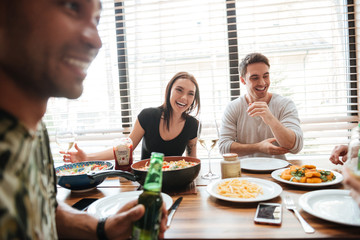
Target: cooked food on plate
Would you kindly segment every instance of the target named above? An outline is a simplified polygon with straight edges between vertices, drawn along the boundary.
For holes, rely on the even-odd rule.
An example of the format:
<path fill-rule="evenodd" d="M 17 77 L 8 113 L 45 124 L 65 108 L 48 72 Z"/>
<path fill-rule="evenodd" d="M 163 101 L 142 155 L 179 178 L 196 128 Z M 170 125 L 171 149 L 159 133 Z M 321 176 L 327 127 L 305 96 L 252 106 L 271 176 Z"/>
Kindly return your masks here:
<path fill-rule="evenodd" d="M 95 172 L 100 171 L 107 168 L 109 166 L 105 164 L 102 165 L 94 163 L 95 164 L 91 164 L 77 165 L 76 167 L 72 168 L 59 170 L 56 174 L 58 176 L 77 175 L 90 173 L 91 172 Z"/>
<path fill-rule="evenodd" d="M 322 170 L 316 169 L 316 166 L 312 165 L 304 165 L 300 166 L 296 165 L 294 165 L 290 167 L 290 168 L 283 171 L 280 176 L 282 179 L 287 180 L 292 182 L 307 183 L 319 183 L 331 181 L 335 180 L 336 177 L 333 172 L 329 171 Z"/>
<path fill-rule="evenodd" d="M 176 161 L 164 161 L 163 164 L 162 170 L 165 171 L 181 169 L 193 166 L 199 164 L 195 162 L 184 161 L 186 160 L 184 159 Z M 137 169 L 138 170 L 143 170 L 147 171 L 149 167 L 149 162 L 147 162 L 145 166 L 141 168 Z"/>
<path fill-rule="evenodd" d="M 254 183 L 249 182 L 248 180 L 230 179 L 231 180 L 224 181 L 218 184 L 216 192 L 221 195 L 226 197 L 235 198 L 256 198 L 259 194 L 263 194 L 263 192 L 262 187 Z"/>

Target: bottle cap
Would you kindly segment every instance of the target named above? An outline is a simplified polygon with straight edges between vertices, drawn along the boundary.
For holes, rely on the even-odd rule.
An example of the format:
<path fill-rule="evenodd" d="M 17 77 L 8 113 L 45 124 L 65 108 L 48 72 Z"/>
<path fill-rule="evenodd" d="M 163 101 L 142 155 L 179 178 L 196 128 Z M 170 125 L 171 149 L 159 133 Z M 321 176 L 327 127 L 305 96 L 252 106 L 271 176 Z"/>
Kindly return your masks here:
<path fill-rule="evenodd" d="M 162 153 L 156 152 L 152 152 L 151 154 L 151 158 L 154 158 L 152 157 L 157 158 L 161 158 L 161 160 L 164 156 L 164 154 Z"/>
<path fill-rule="evenodd" d="M 237 160 L 238 159 L 238 155 L 235 153 L 227 153 L 223 154 L 223 156 L 224 160 L 231 161 Z"/>

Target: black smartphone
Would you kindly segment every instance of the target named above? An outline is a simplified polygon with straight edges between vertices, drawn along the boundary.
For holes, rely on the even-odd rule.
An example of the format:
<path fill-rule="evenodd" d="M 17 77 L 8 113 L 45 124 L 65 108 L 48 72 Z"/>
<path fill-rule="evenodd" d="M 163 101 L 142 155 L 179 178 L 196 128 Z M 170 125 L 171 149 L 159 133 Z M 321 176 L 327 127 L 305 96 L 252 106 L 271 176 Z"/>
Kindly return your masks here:
<path fill-rule="evenodd" d="M 263 224 L 280 225 L 282 220 L 282 205 L 277 203 L 259 203 L 257 209 L 254 220 L 255 223 Z"/>
<path fill-rule="evenodd" d="M 79 201 L 72 205 L 72 207 L 81 211 L 83 211 L 87 210 L 88 206 L 97 200 L 99 199 L 96 198 L 84 198 L 80 200 Z"/>

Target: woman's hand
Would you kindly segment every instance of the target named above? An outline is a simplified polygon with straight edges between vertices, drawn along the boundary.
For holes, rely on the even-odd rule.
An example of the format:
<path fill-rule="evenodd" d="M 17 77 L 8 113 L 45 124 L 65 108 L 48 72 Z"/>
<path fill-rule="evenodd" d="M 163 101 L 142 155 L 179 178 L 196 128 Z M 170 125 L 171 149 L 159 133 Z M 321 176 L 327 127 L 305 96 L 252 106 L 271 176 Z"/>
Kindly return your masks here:
<path fill-rule="evenodd" d="M 64 154 L 63 159 L 64 162 L 75 163 L 80 162 L 87 161 L 87 156 L 85 152 L 82 149 L 81 150 L 75 142 L 75 150 L 76 148 L 77 152 L 69 152 L 65 153 L 64 151 L 60 151 L 60 153 Z"/>
<path fill-rule="evenodd" d="M 345 163 L 347 159 L 348 147 L 349 146 L 343 145 L 339 145 L 334 148 L 329 159 L 332 163 L 337 164 L 339 164 L 343 165 L 344 161 Z M 340 161 L 340 157 L 342 157 L 342 158 Z"/>

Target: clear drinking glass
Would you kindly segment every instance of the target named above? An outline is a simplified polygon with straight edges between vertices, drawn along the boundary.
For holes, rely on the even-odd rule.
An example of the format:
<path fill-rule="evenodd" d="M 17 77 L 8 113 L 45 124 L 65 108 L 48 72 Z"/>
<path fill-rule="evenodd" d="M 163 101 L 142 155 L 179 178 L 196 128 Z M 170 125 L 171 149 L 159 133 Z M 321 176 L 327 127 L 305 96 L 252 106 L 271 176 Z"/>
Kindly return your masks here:
<path fill-rule="evenodd" d="M 360 135 L 358 131 L 354 133 L 352 133 L 352 138 L 349 144 L 348 149 L 348 153 L 346 163 L 345 161 L 344 166 L 348 168 L 351 172 L 353 174 L 358 178 L 360 179 Z"/>
<path fill-rule="evenodd" d="M 204 175 L 202 175 L 202 178 L 207 179 L 215 179 L 220 177 L 217 174 L 213 173 L 211 169 L 211 152 L 212 150 L 216 145 L 219 139 L 219 132 L 217 123 L 215 118 L 211 119 L 204 119 L 200 120 L 198 130 L 198 140 L 201 146 L 205 148 L 207 151 L 208 155 L 209 167 L 209 172 Z"/>
<path fill-rule="evenodd" d="M 68 152 L 73 146 L 75 144 L 76 136 L 74 129 L 70 127 L 59 127 L 56 131 L 55 140 L 61 151 L 63 151 L 66 155 Z"/>

